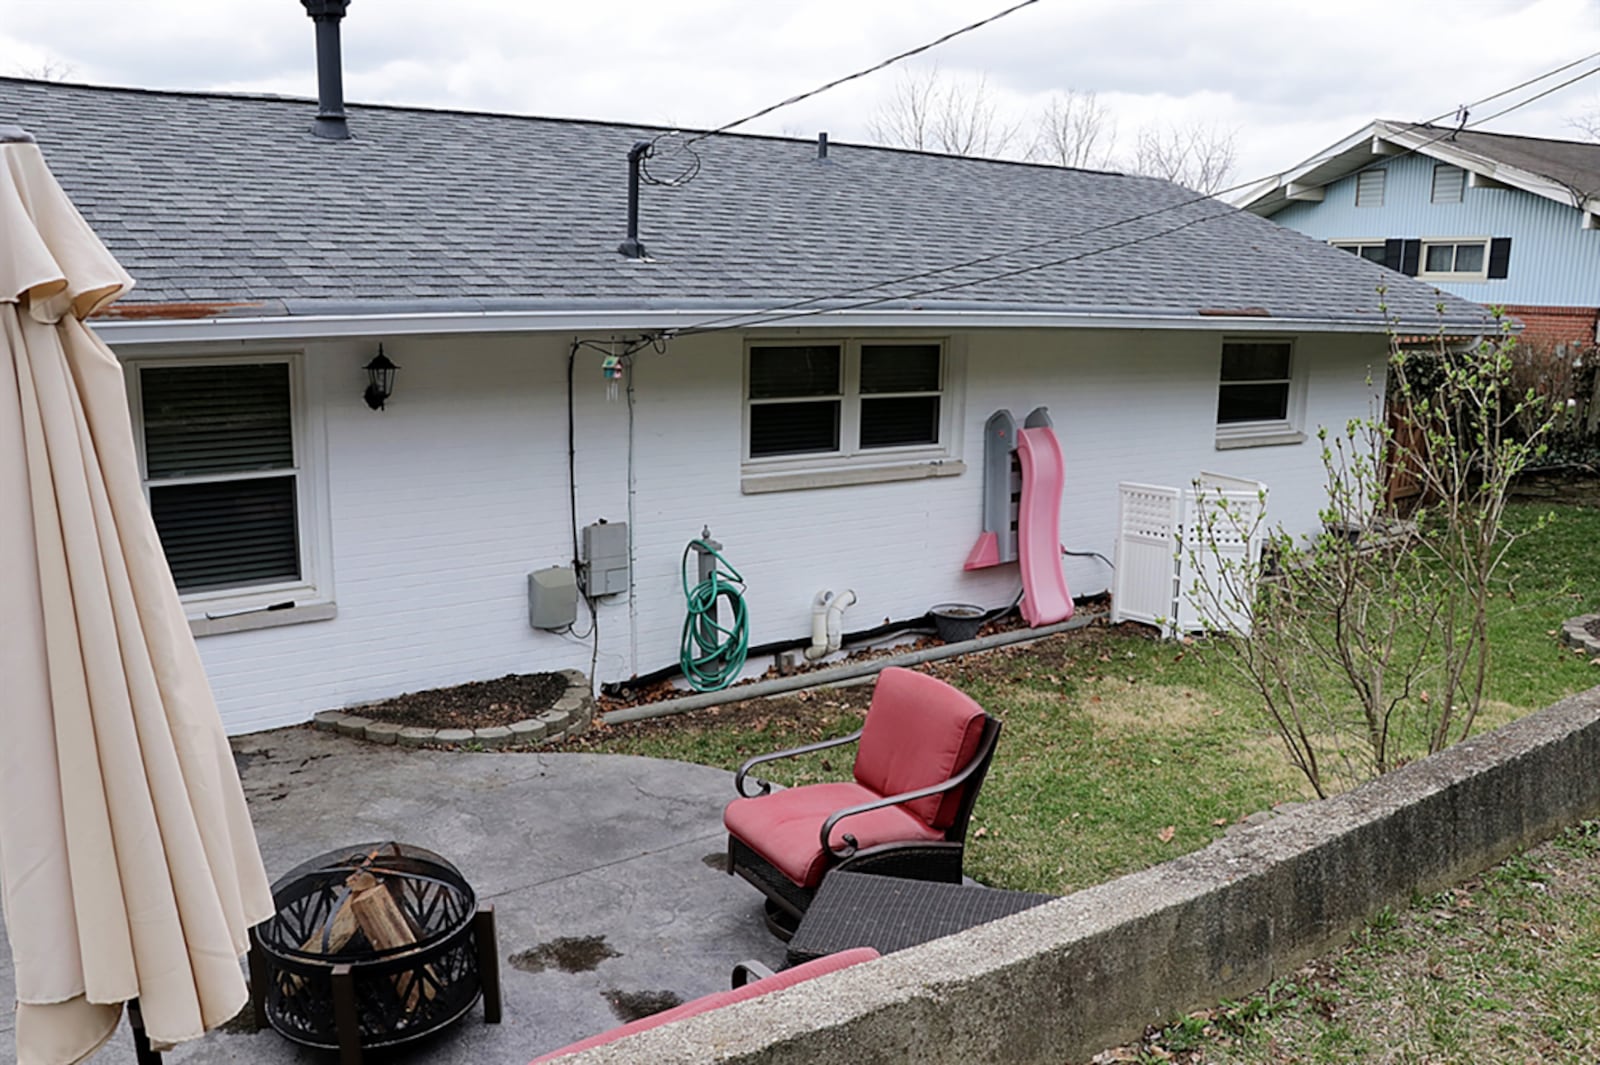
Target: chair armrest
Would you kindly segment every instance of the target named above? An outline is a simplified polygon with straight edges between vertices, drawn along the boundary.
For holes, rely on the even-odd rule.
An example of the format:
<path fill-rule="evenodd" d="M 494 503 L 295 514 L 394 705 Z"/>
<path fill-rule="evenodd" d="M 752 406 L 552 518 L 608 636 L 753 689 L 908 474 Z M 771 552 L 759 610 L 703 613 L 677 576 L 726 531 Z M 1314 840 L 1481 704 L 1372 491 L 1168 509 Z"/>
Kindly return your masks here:
<path fill-rule="evenodd" d="M 821 844 L 824 851 L 842 860 L 856 854 L 859 842 L 849 832 L 843 835 L 843 847 L 834 849 L 830 842 L 833 828 L 840 822 L 851 816 L 920 799 L 948 791 L 962 784 L 987 761 L 987 752 L 994 744 L 992 738 L 976 750 L 966 766 L 947 780 L 915 790 L 844 808 L 833 813 L 825 820 L 820 831 Z"/>
<path fill-rule="evenodd" d="M 753 778 L 760 790 L 753 794 L 745 791 L 744 782 L 749 771 L 757 765 L 783 758 L 810 753 L 858 741 L 862 734 L 862 730 L 857 730 L 849 735 L 754 757 L 748 760 L 738 769 L 735 779 L 735 788 L 740 797 L 749 798 L 770 794 L 772 784 L 759 778 Z"/>
<path fill-rule="evenodd" d="M 749 959 L 737 964 L 733 969 L 731 977 L 731 988 L 737 989 L 755 981 L 774 976 L 774 971 L 759 961 Z"/>

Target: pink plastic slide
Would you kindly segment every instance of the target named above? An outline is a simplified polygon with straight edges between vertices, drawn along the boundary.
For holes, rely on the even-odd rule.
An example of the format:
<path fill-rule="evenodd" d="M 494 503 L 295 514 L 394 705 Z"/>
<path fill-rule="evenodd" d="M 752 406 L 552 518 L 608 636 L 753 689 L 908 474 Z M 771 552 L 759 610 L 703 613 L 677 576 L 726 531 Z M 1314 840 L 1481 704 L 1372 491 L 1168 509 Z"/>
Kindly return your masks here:
<path fill-rule="evenodd" d="M 1060 511 L 1064 482 L 1064 460 L 1058 439 L 1051 428 L 1025 428 L 1017 436 L 1017 453 L 1021 469 L 1022 488 L 1018 518 L 1018 550 L 1021 576 L 1024 593 L 1021 605 L 1022 616 L 1032 628 L 1072 618 L 1074 607 L 1062 567 L 1059 533 Z"/>

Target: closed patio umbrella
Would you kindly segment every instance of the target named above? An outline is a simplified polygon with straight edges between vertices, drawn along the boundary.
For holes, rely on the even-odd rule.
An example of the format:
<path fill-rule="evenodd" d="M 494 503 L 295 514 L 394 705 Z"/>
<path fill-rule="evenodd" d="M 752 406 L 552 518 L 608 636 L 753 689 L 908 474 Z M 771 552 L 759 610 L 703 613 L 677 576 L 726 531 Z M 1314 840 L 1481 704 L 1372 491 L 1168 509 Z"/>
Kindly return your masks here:
<path fill-rule="evenodd" d="M 138 999 L 150 1039 L 159 1046 L 191 1039 L 234 1016 L 248 998 L 238 959 L 248 949 L 247 928 L 272 914 L 270 893 L 232 756 L 141 488 L 122 369 L 82 319 L 127 291 L 133 282 L 94 234 L 48 171 L 39 149 L 20 129 L 0 127 L 0 880 L 17 981 L 16 1042 L 19 1065 L 70 1064 L 91 1055 L 115 1029 L 126 1001 Z"/>

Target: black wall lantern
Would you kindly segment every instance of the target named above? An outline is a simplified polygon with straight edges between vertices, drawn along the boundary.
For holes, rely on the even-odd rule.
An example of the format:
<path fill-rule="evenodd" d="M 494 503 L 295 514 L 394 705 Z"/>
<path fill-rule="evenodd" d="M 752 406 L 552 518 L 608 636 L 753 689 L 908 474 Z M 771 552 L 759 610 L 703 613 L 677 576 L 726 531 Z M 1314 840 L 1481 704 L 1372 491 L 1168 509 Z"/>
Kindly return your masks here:
<path fill-rule="evenodd" d="M 386 400 L 392 395 L 395 373 L 399 367 L 386 357 L 380 344 L 377 355 L 363 367 L 368 374 L 368 384 L 364 394 L 365 401 L 372 410 L 380 410 L 384 408 Z"/>

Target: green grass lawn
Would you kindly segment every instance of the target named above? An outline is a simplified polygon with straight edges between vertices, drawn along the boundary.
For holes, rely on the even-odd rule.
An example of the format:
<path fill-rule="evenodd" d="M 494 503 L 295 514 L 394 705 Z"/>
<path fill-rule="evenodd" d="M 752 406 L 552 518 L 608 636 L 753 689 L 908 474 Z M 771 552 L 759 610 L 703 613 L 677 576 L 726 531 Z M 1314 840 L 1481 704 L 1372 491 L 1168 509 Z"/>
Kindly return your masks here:
<path fill-rule="evenodd" d="M 1225 668 L 1181 643 L 1153 639 L 1147 632 L 1130 627 L 1080 630 L 1027 645 L 924 667 L 966 691 L 1005 722 L 997 755 L 975 813 L 966 862 L 969 874 L 998 887 L 1066 893 L 1204 846 L 1237 820 L 1284 801 L 1308 799 L 1310 792 L 1252 700 Z M 1554 635 L 1564 618 L 1600 608 L 1600 508 L 1518 504 L 1509 519 L 1525 529 L 1546 515 L 1549 523 L 1515 545 L 1495 591 L 1490 699 L 1478 731 L 1497 726 L 1600 682 L 1600 668 L 1559 645 Z M 855 687 L 802 693 L 593 732 L 576 744 L 586 749 L 664 757 L 732 768 L 751 755 L 842 734 L 859 726 L 871 688 Z M 812 757 L 772 772 L 773 779 L 788 784 L 847 775 L 847 751 Z"/>

